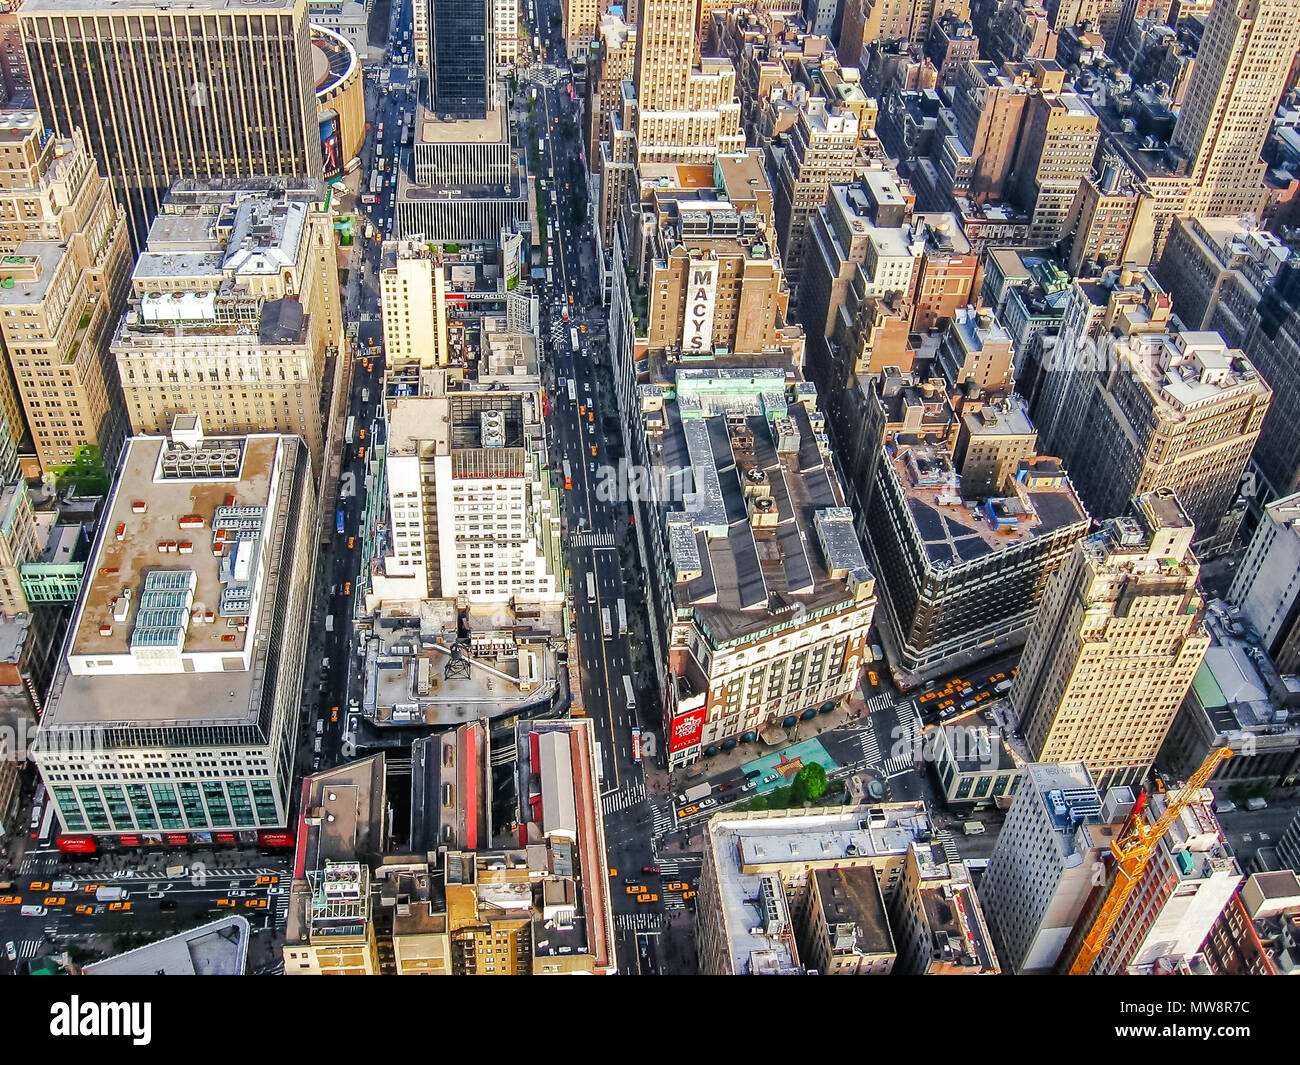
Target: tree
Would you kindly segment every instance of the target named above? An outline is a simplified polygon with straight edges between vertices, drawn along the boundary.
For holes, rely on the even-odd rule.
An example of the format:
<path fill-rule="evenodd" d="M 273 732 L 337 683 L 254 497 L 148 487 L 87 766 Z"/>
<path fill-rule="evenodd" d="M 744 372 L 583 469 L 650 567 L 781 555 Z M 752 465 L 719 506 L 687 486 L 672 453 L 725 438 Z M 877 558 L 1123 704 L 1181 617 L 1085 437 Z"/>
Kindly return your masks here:
<path fill-rule="evenodd" d="M 106 495 L 110 487 L 109 477 L 101 461 L 98 446 L 89 445 L 78 448 L 72 463 L 55 470 L 58 489 L 62 491 L 71 485 L 77 495 Z"/>
<path fill-rule="evenodd" d="M 797 775 L 791 787 L 793 803 L 801 805 L 806 801 L 819 799 L 826 791 L 828 786 L 825 770 L 819 763 L 810 763 L 802 768 Z"/>

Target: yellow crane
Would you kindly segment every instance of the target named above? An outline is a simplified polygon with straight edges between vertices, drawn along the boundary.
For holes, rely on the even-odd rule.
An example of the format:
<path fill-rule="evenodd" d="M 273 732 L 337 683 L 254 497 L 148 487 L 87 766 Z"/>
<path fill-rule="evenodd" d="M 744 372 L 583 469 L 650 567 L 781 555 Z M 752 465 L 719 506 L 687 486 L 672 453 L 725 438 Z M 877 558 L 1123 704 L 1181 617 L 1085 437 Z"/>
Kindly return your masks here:
<path fill-rule="evenodd" d="M 1154 824 L 1149 824 L 1142 815 L 1144 804 L 1141 800 L 1131 815 L 1125 830 L 1111 845 L 1115 877 L 1108 894 L 1069 971 L 1070 976 L 1088 974 L 1107 940 L 1125 904 L 1146 873 L 1147 865 L 1158 844 L 1181 813 L 1193 800 L 1222 762 L 1232 756 L 1232 749 L 1224 746 L 1211 751 L 1196 772 L 1170 800 L 1163 814 Z"/>

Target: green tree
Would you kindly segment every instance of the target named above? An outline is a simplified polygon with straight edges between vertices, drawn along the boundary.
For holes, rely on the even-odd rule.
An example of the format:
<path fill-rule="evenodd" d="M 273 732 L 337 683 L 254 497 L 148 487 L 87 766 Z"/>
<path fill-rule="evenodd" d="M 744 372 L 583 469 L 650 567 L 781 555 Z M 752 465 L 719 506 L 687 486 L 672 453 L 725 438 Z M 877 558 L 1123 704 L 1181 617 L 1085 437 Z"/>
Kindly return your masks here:
<path fill-rule="evenodd" d="M 765 810 L 769 808 L 769 801 L 767 797 L 761 795 L 753 798 L 748 804 L 748 809 L 755 811 Z"/>
<path fill-rule="evenodd" d="M 817 763 L 810 763 L 802 768 L 797 775 L 791 787 L 792 801 L 796 804 L 801 805 L 806 801 L 819 799 L 827 790 L 828 783 L 824 767 Z"/>
<path fill-rule="evenodd" d="M 791 803 L 792 793 L 792 788 L 788 786 L 775 788 L 768 794 L 767 798 L 770 809 L 783 809 L 789 807 Z"/>
<path fill-rule="evenodd" d="M 110 487 L 110 479 L 101 461 L 98 446 L 88 445 L 78 449 L 72 462 L 65 466 L 55 470 L 58 490 L 62 491 L 71 486 L 77 495 L 106 495 Z"/>

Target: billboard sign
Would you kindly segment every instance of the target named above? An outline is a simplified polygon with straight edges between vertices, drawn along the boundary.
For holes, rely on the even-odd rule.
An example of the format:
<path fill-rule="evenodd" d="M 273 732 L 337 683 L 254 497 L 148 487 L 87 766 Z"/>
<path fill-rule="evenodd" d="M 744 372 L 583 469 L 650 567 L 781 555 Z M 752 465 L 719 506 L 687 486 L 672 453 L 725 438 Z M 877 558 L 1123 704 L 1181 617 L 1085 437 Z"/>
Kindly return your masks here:
<path fill-rule="evenodd" d="M 329 181 L 342 175 L 343 165 L 339 114 L 333 110 L 327 110 L 320 115 L 319 124 L 321 150 L 325 180 Z"/>
<path fill-rule="evenodd" d="M 674 753 L 697 745 L 700 741 L 706 716 L 706 708 L 700 708 L 678 716 L 672 720 L 669 737 L 669 750 Z"/>
<path fill-rule="evenodd" d="M 707 354 L 711 351 L 713 321 L 716 301 L 717 273 L 717 261 L 691 260 L 688 271 L 685 315 L 683 323 L 681 347 L 683 354 Z"/>

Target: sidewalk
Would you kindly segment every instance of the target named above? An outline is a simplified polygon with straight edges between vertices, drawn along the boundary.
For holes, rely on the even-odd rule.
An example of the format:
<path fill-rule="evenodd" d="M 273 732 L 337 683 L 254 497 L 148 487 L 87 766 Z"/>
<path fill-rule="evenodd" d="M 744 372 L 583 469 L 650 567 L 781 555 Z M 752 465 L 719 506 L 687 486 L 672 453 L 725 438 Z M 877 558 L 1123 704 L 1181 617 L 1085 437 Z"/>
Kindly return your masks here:
<path fill-rule="evenodd" d="M 866 703 L 859 688 L 847 706 L 839 705 L 830 713 L 822 714 L 784 730 L 786 739 L 780 744 L 769 746 L 760 740 L 746 744 L 740 743 L 731 751 L 720 750 L 714 757 L 702 757 L 691 765 L 669 773 L 657 764 L 646 772 L 647 788 L 652 794 L 663 795 L 681 790 L 704 779 L 735 772 L 744 764 L 766 755 L 775 754 L 796 743 L 811 739 L 848 724 L 860 723 L 866 720 L 865 713 Z"/>

